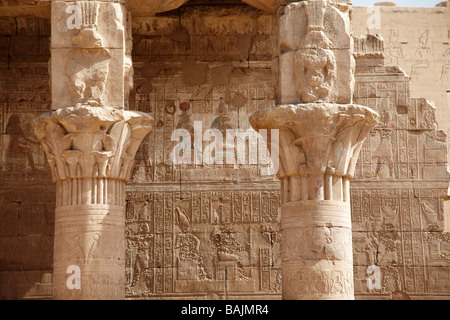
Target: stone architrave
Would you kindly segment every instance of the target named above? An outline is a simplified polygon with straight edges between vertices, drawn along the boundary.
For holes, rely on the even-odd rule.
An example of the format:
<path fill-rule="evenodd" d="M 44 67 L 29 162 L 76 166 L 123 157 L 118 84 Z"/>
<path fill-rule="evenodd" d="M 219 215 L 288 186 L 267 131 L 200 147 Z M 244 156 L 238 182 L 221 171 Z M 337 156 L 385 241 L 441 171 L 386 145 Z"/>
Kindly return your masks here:
<path fill-rule="evenodd" d="M 56 201 L 53 293 L 54 299 L 125 299 L 125 184 L 130 178 L 134 156 L 141 142 L 152 129 L 153 119 L 145 113 L 126 111 L 128 94 L 132 87 L 131 38 L 130 15 L 122 2 L 78 1 L 52 1 L 52 23 L 51 68 L 53 112 L 42 115 L 34 121 L 34 130 L 45 150 L 56 187 Z"/>
<path fill-rule="evenodd" d="M 354 59 L 352 55 L 353 42 L 350 33 L 349 6 L 345 4 L 320 0 L 312 0 L 290 4 L 280 9 L 278 49 L 274 64 L 277 83 L 278 105 L 255 113 L 250 118 L 251 125 L 257 130 L 264 129 L 279 130 L 279 142 L 280 166 L 277 176 L 281 181 L 282 197 L 281 222 L 282 244 L 282 299 L 354 299 L 352 242 L 349 181 L 353 177 L 358 156 L 365 138 L 378 121 L 379 115 L 367 107 L 352 104 L 354 80 Z"/>

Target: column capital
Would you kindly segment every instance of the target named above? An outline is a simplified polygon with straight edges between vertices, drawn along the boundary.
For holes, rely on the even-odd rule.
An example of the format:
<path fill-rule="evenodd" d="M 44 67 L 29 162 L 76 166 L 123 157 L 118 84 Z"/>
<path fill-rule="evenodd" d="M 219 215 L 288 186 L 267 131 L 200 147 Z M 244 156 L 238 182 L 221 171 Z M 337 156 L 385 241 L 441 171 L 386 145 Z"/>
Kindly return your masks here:
<path fill-rule="evenodd" d="M 86 106 L 76 106 L 57 110 L 51 113 L 45 113 L 34 120 L 35 133 L 44 147 L 50 164 L 53 180 L 57 182 L 68 179 L 81 178 L 91 178 L 98 177 L 117 180 L 128 181 L 131 173 L 132 162 L 140 143 L 152 129 L 153 125 L 152 117 L 144 113 L 133 111 L 123 111 L 106 107 L 101 108 Z"/>
<path fill-rule="evenodd" d="M 255 130 L 266 129 L 280 129 L 280 170 L 277 176 L 281 179 L 292 176 L 315 175 L 330 175 L 350 178 L 354 175 L 355 166 L 361 146 L 369 132 L 377 123 L 379 115 L 367 107 L 351 104 L 347 105 L 324 103 L 308 103 L 310 104 L 281 105 L 258 111 L 250 117 L 250 122 Z"/>

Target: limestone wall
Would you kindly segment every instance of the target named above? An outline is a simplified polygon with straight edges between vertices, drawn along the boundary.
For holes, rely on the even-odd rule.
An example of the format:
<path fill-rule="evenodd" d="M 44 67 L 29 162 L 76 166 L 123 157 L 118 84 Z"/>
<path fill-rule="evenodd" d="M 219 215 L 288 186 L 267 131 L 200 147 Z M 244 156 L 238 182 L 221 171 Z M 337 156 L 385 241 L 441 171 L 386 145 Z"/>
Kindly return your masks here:
<path fill-rule="evenodd" d="M 367 37 L 355 40 L 355 54 L 357 58 L 355 97 L 355 102 L 371 107 L 381 115 L 381 119 L 364 144 L 357 166 L 355 180 L 352 184 L 352 220 L 354 253 L 355 289 L 359 294 L 358 298 L 419 298 L 448 299 L 450 262 L 448 255 L 449 251 L 449 234 L 443 232 L 445 220 L 444 209 L 444 198 L 447 193 L 448 179 L 446 168 L 447 161 L 446 136 L 443 131 L 436 130 L 436 119 L 435 108 L 426 99 L 410 97 L 409 77 L 398 67 L 383 66 L 383 43 L 377 37 Z M 367 285 L 368 273 L 376 277 L 379 271 L 379 285 Z"/>
<path fill-rule="evenodd" d="M 255 111 L 274 104 L 274 91 L 270 67 L 272 51 L 271 37 L 273 20 L 271 16 L 244 5 L 188 7 L 153 18 L 136 18 L 133 22 L 134 41 L 135 89 L 131 96 L 130 108 L 150 113 L 155 118 L 156 128 L 146 139 L 138 152 L 133 176 L 128 188 L 127 227 L 128 231 L 127 272 L 127 295 L 131 298 L 240 298 L 279 297 L 281 284 L 279 250 L 279 216 L 280 198 L 279 183 L 274 177 L 262 178 L 257 174 L 259 166 L 239 165 L 173 165 L 170 155 L 175 143 L 170 140 L 174 129 L 185 129 L 193 133 L 194 121 L 201 121 L 204 130 L 215 128 L 225 133 L 226 129 L 249 129 L 248 116 Z"/>

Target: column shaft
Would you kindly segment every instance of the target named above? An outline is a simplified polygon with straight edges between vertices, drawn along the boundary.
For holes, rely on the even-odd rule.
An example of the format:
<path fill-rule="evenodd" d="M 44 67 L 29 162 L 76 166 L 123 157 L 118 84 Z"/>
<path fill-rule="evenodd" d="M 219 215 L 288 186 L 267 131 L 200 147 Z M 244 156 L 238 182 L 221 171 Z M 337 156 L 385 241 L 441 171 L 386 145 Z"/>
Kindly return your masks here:
<path fill-rule="evenodd" d="M 284 201 L 281 210 L 282 250 L 282 299 L 354 299 L 349 178 L 353 176 L 354 164 L 350 159 L 357 159 L 360 151 L 360 146 L 369 132 L 376 125 L 379 115 L 368 108 L 352 104 L 354 64 L 352 38 L 350 32 L 350 8 L 347 1 L 312 0 L 295 2 L 280 0 L 278 14 L 278 41 L 274 52 L 273 69 L 276 80 L 277 105 L 257 112 L 251 116 L 250 121 L 254 129 L 280 130 L 280 165 L 284 170 L 277 175 L 283 181 Z"/>
<path fill-rule="evenodd" d="M 52 113 L 44 114 L 36 119 L 34 125 L 35 132 L 46 152 L 57 187 L 56 202 L 53 298 L 58 299 L 125 299 L 125 185 L 129 178 L 134 157 L 140 143 L 152 129 L 153 119 L 144 113 L 126 111 L 129 93 L 132 88 L 133 70 L 131 60 L 131 20 L 124 1 L 62 1 L 52 1 L 51 77 L 52 81 Z"/>
<path fill-rule="evenodd" d="M 351 222 L 350 205 L 337 201 L 322 201 L 308 200 L 287 203 L 282 206 L 281 232 L 282 236 L 282 271 L 283 299 L 291 300 L 344 299 L 354 299 Z"/>

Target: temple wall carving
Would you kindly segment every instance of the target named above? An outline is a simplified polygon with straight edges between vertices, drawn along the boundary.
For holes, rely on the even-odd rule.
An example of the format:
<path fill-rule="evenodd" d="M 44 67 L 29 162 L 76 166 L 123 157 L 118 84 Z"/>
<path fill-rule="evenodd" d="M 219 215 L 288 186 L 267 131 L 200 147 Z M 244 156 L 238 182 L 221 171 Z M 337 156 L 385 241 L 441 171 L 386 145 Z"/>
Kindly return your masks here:
<path fill-rule="evenodd" d="M 385 40 L 384 51 L 387 65 L 399 65 L 411 78 L 411 97 L 425 97 L 436 106 L 436 111 L 438 128 L 444 131 L 449 137 L 450 127 L 450 117 L 447 93 L 450 89 L 450 49 L 449 45 L 450 39 L 450 7 L 445 6 L 426 8 L 404 8 L 384 6 L 377 9 L 380 24 L 375 23 L 369 28 L 369 32 L 381 34 Z M 367 33 L 367 24 L 373 12 L 363 7 L 353 7 L 354 33 L 356 37 Z M 450 145 L 449 139 L 446 144 Z"/>
<path fill-rule="evenodd" d="M 259 176 L 260 164 L 173 165 L 170 154 L 176 142 L 170 140 L 174 129 L 185 129 L 193 134 L 195 121 L 202 121 L 203 129 L 250 129 L 249 116 L 259 110 L 275 105 L 279 96 L 273 72 L 272 51 L 277 22 L 270 13 L 243 6 L 183 6 L 176 11 L 153 16 L 137 16 L 132 19 L 134 85 L 129 95 L 129 106 L 117 104 L 121 108 L 148 113 L 154 118 L 154 128 L 138 149 L 126 189 L 126 228 L 125 293 L 129 299 L 218 298 L 281 298 L 281 288 L 292 280 L 305 282 L 298 294 L 318 293 L 309 275 L 295 272 L 283 278 L 281 272 L 281 204 L 290 197 L 275 176 Z M 339 239 L 350 236 L 340 228 L 323 227 L 314 234 L 298 234 L 294 236 L 324 238 L 328 245 L 304 249 L 286 247 L 288 255 L 344 261 L 352 254 L 353 266 L 344 266 L 348 272 L 330 273 L 329 278 L 336 281 L 323 284 L 329 294 L 346 294 L 353 285 L 356 298 L 389 299 L 407 295 L 412 298 L 432 297 L 448 299 L 450 290 L 450 239 L 444 229 L 444 198 L 448 189 L 446 134 L 436 128 L 440 118 L 426 94 L 411 96 L 409 71 L 383 65 L 382 40 L 370 39 L 344 39 L 348 48 L 355 41 L 355 64 L 347 63 L 356 72 L 352 103 L 368 106 L 380 114 L 381 120 L 362 145 L 350 191 L 352 219 L 353 252 L 335 246 Z M 53 274 L 54 213 L 57 200 L 51 172 L 44 150 L 32 132 L 32 120 L 39 115 L 52 110 L 52 94 L 50 89 L 48 68 L 50 36 L 50 21 L 45 18 L 2 18 L 0 22 L 0 131 L 0 298 L 18 298 L 48 295 L 46 274 Z M 95 92 L 78 91 L 78 96 L 64 96 L 62 100 L 90 99 L 92 104 L 126 100 L 127 90 L 123 87 L 110 87 L 118 97 L 108 94 L 94 98 Z M 70 57 L 75 63 L 60 65 L 57 58 L 51 68 L 58 68 L 67 85 L 77 88 L 76 74 L 85 80 L 92 75 L 76 73 L 79 57 L 74 51 Z M 330 86 L 335 85 L 333 71 L 338 75 L 339 53 L 321 50 L 323 61 L 317 61 L 330 76 Z M 98 64 L 117 58 L 113 43 L 108 55 L 98 48 Z M 380 269 L 379 286 L 367 284 L 375 276 L 374 265 Z M 294 62 L 310 64 L 309 57 L 299 53 Z M 82 254 L 77 258 L 80 263 L 92 262 L 90 255 Z M 71 252 L 81 251 L 70 238 Z M 100 260 L 109 258 L 107 251 L 97 255 Z M 119 72 L 126 72 L 126 54 Z M 295 47 L 296 51 L 319 50 L 313 48 Z M 95 231 L 86 246 L 96 243 Z M 301 184 L 293 184 L 301 198 Z M 108 76 L 100 71 L 95 81 Z M 78 197 L 78 187 L 68 186 Z M 74 35 L 67 34 L 67 41 L 74 41 Z M 348 283 L 352 271 L 355 283 Z"/>

